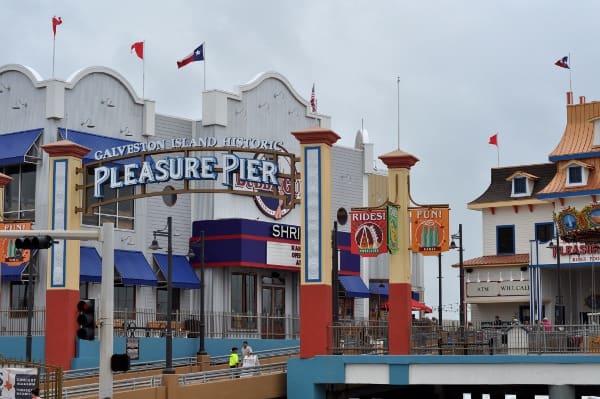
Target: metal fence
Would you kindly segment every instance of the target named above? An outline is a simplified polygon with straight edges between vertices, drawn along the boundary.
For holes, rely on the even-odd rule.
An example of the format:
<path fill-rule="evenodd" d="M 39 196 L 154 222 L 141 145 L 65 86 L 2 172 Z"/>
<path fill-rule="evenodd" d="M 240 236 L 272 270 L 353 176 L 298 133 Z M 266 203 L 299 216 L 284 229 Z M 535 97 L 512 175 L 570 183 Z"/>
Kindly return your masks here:
<path fill-rule="evenodd" d="M 256 314 L 252 315 L 227 312 L 205 312 L 205 334 L 206 338 L 260 338 L 283 339 L 298 339 L 300 326 L 299 317 L 294 315 L 275 316 L 270 314 Z M 115 336 L 165 336 L 167 314 L 158 312 L 153 309 L 137 309 L 135 311 L 118 309 L 114 311 L 114 328 Z M 0 310 L 0 336 L 23 336 L 27 334 L 28 310 Z M 201 331 L 200 314 L 191 312 L 177 311 L 172 314 L 172 328 L 175 337 L 186 337 L 195 338 L 199 336 Z M 38 336 L 45 335 L 45 309 L 36 308 L 31 313 L 31 334 Z M 100 314 L 96 311 L 96 320 Z"/>
<path fill-rule="evenodd" d="M 414 323 L 411 327 L 411 354 L 436 355 L 514 354 L 567 353 L 600 353 L 600 325 L 571 325 L 551 326 L 507 325 L 495 327 L 487 325 L 475 326 L 470 323 L 467 329 L 456 325 L 440 326 L 428 323 Z M 329 327 L 330 337 L 329 354 L 375 354 L 388 353 L 388 327 L 386 322 L 360 321 L 341 321 Z"/>

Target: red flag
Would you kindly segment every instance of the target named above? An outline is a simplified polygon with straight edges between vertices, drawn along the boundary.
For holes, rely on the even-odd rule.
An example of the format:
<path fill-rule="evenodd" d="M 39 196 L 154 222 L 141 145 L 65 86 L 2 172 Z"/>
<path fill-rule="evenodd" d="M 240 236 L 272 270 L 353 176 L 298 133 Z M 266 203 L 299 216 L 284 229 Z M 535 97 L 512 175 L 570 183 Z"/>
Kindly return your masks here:
<path fill-rule="evenodd" d="M 144 43 L 143 41 L 141 42 L 136 42 L 131 45 L 131 52 L 135 51 L 136 55 L 141 59 L 144 59 L 143 53 L 144 49 Z"/>
<path fill-rule="evenodd" d="M 490 136 L 489 140 L 489 144 L 498 146 L 498 133 L 495 134 L 491 136 Z"/>
<path fill-rule="evenodd" d="M 57 26 L 58 25 L 62 24 L 62 19 L 63 18 L 54 16 L 52 19 L 52 28 L 54 36 L 55 38 L 56 34 Z"/>
<path fill-rule="evenodd" d="M 310 99 L 310 103 L 312 112 L 316 112 L 317 110 L 316 98 L 315 93 L 315 87 L 314 83 L 313 83 L 311 95 Z"/>

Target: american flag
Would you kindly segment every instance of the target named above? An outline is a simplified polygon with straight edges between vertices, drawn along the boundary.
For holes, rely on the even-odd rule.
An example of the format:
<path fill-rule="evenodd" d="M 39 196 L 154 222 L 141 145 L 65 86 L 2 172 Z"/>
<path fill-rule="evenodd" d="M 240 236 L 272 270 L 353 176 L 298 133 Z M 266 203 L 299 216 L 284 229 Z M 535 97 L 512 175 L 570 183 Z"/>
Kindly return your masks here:
<path fill-rule="evenodd" d="M 311 95 L 310 99 L 310 103 L 312 112 L 316 112 L 317 110 L 317 106 L 315 92 L 315 84 L 313 83 Z"/>

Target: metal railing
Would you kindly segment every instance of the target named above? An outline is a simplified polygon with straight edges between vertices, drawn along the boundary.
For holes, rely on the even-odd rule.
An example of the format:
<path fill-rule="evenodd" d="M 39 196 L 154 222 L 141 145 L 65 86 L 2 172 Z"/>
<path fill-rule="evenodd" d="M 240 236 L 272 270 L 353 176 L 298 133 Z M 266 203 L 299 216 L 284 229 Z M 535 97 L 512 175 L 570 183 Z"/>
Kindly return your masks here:
<path fill-rule="evenodd" d="M 205 312 L 205 338 L 259 338 L 282 339 L 298 339 L 300 326 L 299 315 L 287 315 L 277 316 L 269 314 L 243 314 L 228 312 Z M 157 336 L 165 336 L 167 313 L 157 312 L 153 309 L 140 309 L 132 310 L 116 309 L 114 313 L 114 328 L 115 336 Z M 24 336 L 27 332 L 27 324 L 28 310 L 5 309 L 0 311 L 0 336 Z M 187 337 L 194 338 L 200 336 L 200 315 L 197 313 L 182 311 L 173 312 L 172 325 L 174 337 Z M 32 313 L 32 335 L 40 336 L 45 335 L 45 308 L 35 308 Z M 136 328 L 128 331 L 128 327 Z"/>
<path fill-rule="evenodd" d="M 265 359 L 284 356 L 291 357 L 299 354 L 299 346 L 259 351 L 254 351 L 253 354 L 258 356 L 259 359 Z M 68 380 L 90 377 L 98 377 L 99 373 L 99 368 L 87 368 L 81 369 L 68 370 L 63 372 L 63 379 Z M 165 360 L 156 360 L 158 361 L 136 362 L 132 362 L 131 367 L 129 372 L 135 372 L 151 370 L 159 370 L 165 367 Z M 197 357 L 173 358 L 173 367 L 198 366 Z M 210 365 L 228 364 L 229 355 L 210 357 Z"/>
<path fill-rule="evenodd" d="M 130 391 L 143 388 L 150 388 L 157 387 L 162 385 L 162 377 L 161 373 L 156 375 L 116 380 L 113 381 L 113 391 Z M 82 385 L 63 387 L 62 391 L 63 399 L 79 397 L 86 397 L 93 396 L 97 397 L 99 393 L 99 383 L 91 383 Z"/>
<path fill-rule="evenodd" d="M 520 324 L 496 326 L 485 323 L 474 326 L 471 322 L 466 330 L 457 325 L 448 325 L 440 326 L 425 322 L 414 322 L 411 328 L 411 354 L 444 355 L 503 354 L 537 354 L 544 353 L 565 354 L 577 352 L 584 353 L 600 353 L 600 325 L 529 326 Z M 388 326 L 386 321 L 375 322 L 371 321 L 341 321 L 329 327 L 330 338 L 329 354 L 388 354 Z"/>
<path fill-rule="evenodd" d="M 184 385 L 198 383 L 203 383 L 212 381 L 230 379 L 260 375 L 280 373 L 284 373 L 287 372 L 287 363 L 273 363 L 269 364 L 251 367 L 241 367 L 226 369 L 207 371 L 184 374 L 179 375 L 178 380 L 180 384 Z"/>

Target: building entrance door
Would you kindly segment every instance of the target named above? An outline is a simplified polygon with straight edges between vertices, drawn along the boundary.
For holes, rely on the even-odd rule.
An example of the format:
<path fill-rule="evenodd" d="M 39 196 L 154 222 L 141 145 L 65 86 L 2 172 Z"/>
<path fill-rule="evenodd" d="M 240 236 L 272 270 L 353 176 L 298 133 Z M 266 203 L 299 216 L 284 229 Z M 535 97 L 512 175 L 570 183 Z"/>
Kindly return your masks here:
<path fill-rule="evenodd" d="M 262 304 L 261 327 L 261 334 L 262 338 L 285 338 L 285 290 L 284 279 L 277 277 L 264 277 L 261 293 Z"/>

